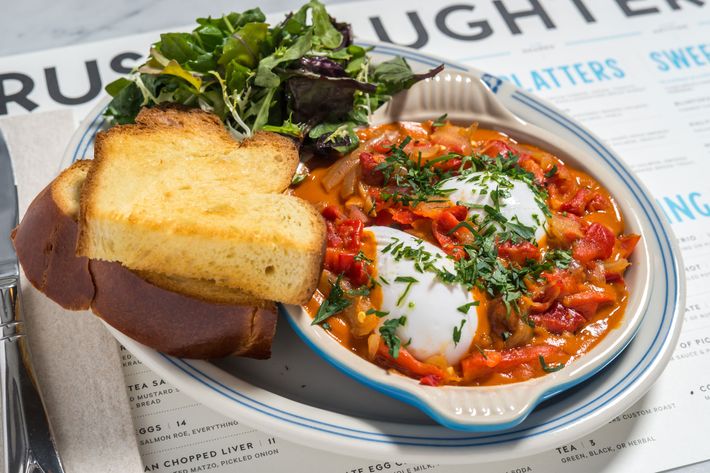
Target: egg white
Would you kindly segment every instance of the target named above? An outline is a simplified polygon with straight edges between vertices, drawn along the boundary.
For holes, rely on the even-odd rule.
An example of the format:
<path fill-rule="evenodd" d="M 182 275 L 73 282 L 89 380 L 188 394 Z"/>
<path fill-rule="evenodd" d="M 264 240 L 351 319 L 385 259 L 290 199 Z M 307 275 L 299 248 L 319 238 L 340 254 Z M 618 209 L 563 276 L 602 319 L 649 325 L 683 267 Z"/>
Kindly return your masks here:
<path fill-rule="evenodd" d="M 472 294 L 461 285 L 444 283 L 431 271 L 418 272 L 415 268 L 413 260 L 402 258 L 398 260 L 391 253 L 382 251 L 390 244 L 400 242 L 406 247 L 416 249 L 421 248 L 436 258 L 436 268 L 444 268 L 454 273 L 453 261 L 438 247 L 402 231 L 387 227 L 373 226 L 366 229 L 374 234 L 377 244 L 376 266 L 378 275 L 377 280 L 382 290 L 382 304 L 379 310 L 388 313 L 380 323 L 406 316 L 406 323 L 396 328 L 396 334 L 409 353 L 422 362 L 435 355 L 443 355 L 451 366 L 457 364 L 468 352 L 476 332 L 478 324 L 476 307 L 471 307 L 465 315 L 458 308 L 474 301 Z M 417 280 L 407 291 L 409 283 L 395 281 L 399 277 L 411 277 Z M 458 342 L 454 342 L 454 329 L 461 327 L 461 335 Z"/>
<path fill-rule="evenodd" d="M 506 195 L 499 200 L 500 212 L 506 219 L 512 220 L 516 219 L 521 224 L 534 229 L 535 240 L 539 241 L 546 233 L 546 217 L 528 184 L 520 180 L 509 178 L 503 175 L 496 175 L 495 181 L 490 173 L 482 172 L 473 172 L 442 181 L 442 189 L 455 189 L 447 196 L 453 204 L 473 204 L 481 207 L 485 205 L 495 206 L 490 192 L 499 187 Z M 485 211 L 481 208 L 469 208 L 469 219 L 478 214 L 480 219 L 485 218 Z M 503 185 L 499 184 L 496 180 L 504 180 Z"/>

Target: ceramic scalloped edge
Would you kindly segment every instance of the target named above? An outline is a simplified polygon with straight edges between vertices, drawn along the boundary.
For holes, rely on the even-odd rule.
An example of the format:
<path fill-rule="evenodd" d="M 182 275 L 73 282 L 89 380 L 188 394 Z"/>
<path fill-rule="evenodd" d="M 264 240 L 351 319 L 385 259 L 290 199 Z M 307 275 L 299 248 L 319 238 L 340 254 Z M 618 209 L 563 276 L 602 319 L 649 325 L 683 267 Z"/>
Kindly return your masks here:
<path fill-rule="evenodd" d="M 418 407 L 444 426 L 457 430 L 474 431 L 503 430 L 519 424 L 542 401 L 589 378 L 614 359 L 632 339 L 639 327 L 648 304 L 650 291 L 650 255 L 646 244 L 640 243 L 633 254 L 633 266 L 626 275 L 630 295 L 626 312 L 620 324 L 591 350 L 559 371 L 520 383 L 487 387 L 446 386 L 433 388 L 421 385 L 415 380 L 385 370 L 346 350 L 320 327 L 311 325 L 311 317 L 301 307 L 287 306 L 287 312 L 297 332 L 329 362 L 365 384 Z M 534 144 L 557 155 L 570 165 L 583 169 L 607 185 L 621 207 L 626 223 L 626 232 L 644 234 L 643 225 L 623 191 L 616 191 L 624 186 L 594 158 L 582 150 L 549 132 L 526 122 L 509 111 L 497 98 L 488 85 L 477 77 L 461 72 L 446 70 L 436 77 L 422 82 L 396 97 L 372 116 L 372 123 L 378 124 L 401 120 L 418 121 L 435 118 L 447 113 L 450 120 L 461 123 L 479 122 L 481 126 L 503 131 L 522 142 Z"/>

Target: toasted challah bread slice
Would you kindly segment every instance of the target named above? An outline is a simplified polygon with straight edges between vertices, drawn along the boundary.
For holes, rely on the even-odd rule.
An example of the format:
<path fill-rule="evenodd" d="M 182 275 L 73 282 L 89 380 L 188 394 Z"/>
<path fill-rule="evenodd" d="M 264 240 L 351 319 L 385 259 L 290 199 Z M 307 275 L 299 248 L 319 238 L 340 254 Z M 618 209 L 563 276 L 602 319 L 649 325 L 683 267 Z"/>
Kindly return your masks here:
<path fill-rule="evenodd" d="M 181 191 L 198 186 L 203 193 L 227 183 L 240 182 L 242 192 L 281 192 L 289 186 L 299 162 L 298 149 L 293 140 L 274 133 L 258 132 L 240 143 L 232 137 L 216 115 L 199 110 L 173 106 L 145 108 L 138 114 L 134 125 L 117 126 L 98 134 L 95 146 L 95 157 L 111 156 L 111 172 L 122 173 L 122 164 L 132 170 L 139 168 L 149 176 L 160 175 L 160 183 L 171 185 L 164 190 Z M 133 184 L 137 186 L 158 184 L 143 178 Z"/>
<path fill-rule="evenodd" d="M 134 271 L 139 277 L 152 284 L 159 287 L 208 302 L 217 302 L 227 304 L 252 305 L 261 307 L 272 304 L 272 302 L 257 298 L 246 292 L 240 289 L 225 286 L 217 285 L 214 280 L 188 278 L 158 273 L 151 271 Z"/>
<path fill-rule="evenodd" d="M 57 254 L 67 254 L 75 252 L 78 228 L 75 221 L 78 221 L 80 192 L 93 161 L 83 160 L 77 162 L 66 170 L 47 187 L 46 191 L 51 192 L 53 201 L 56 205 L 49 208 L 59 213 L 54 220 L 60 226 L 68 216 L 73 223 L 67 221 L 66 242 L 57 242 L 57 238 L 65 233 L 57 231 L 50 234 L 56 241 L 44 243 L 45 247 L 39 248 L 43 243 L 38 239 L 22 239 L 35 247 L 25 248 L 25 258 L 55 258 Z M 209 302 L 219 302 L 229 304 L 253 305 L 263 307 L 271 303 L 238 289 L 217 285 L 212 281 L 200 279 L 184 278 L 147 271 L 137 272 L 141 278 L 158 287 Z M 71 294 L 72 290 L 85 294 L 85 299 L 91 300 L 88 292 L 90 281 L 78 279 L 81 284 L 67 289 L 64 284 L 53 285 L 55 271 L 57 272 L 56 279 L 61 282 L 65 274 L 81 275 L 85 273 L 85 268 L 88 263 L 86 258 L 78 258 L 74 260 L 66 258 L 59 258 L 56 263 L 42 265 L 32 264 L 28 266 L 38 271 L 42 267 L 46 268 L 47 273 L 26 274 L 33 284 L 65 308 L 70 309 L 67 305 L 77 303 L 80 299 Z M 61 244 L 59 253 L 50 250 Z M 24 231 L 28 231 L 28 225 L 23 225 Z"/>
<path fill-rule="evenodd" d="M 18 257 L 27 278 L 35 287 L 63 307 L 72 310 L 85 310 L 89 308 L 115 328 L 147 346 L 174 356 L 193 358 L 219 358 L 230 354 L 259 358 L 268 358 L 277 320 L 274 303 L 260 301 L 258 306 L 212 303 L 153 285 L 118 263 L 94 261 L 75 255 L 78 227 L 77 222 L 80 190 L 92 161 L 78 161 L 63 172 L 35 198 L 12 236 Z M 200 286 L 210 286 L 206 280 L 191 283 Z M 216 293 L 222 294 L 221 289 L 215 288 Z"/>
<path fill-rule="evenodd" d="M 310 203 L 290 195 L 278 193 L 291 175 L 267 191 L 283 161 L 266 152 L 286 139 L 274 134 L 262 133 L 239 144 L 231 139 L 231 145 L 213 144 L 200 133 L 187 131 L 187 125 L 171 126 L 171 122 L 192 124 L 209 130 L 206 135 L 220 135 L 205 124 L 216 124 L 216 118 L 202 112 L 152 109 L 140 113 L 137 125 L 117 126 L 96 136 L 95 163 L 89 173 L 81 195 L 80 229 L 77 254 L 94 259 L 120 262 L 128 268 L 186 278 L 213 280 L 219 285 L 240 289 L 258 298 L 296 304 L 308 302 L 317 284 L 325 248 L 325 223 Z M 261 156 L 261 173 L 226 172 L 225 168 L 239 168 L 239 159 L 255 154 Z"/>

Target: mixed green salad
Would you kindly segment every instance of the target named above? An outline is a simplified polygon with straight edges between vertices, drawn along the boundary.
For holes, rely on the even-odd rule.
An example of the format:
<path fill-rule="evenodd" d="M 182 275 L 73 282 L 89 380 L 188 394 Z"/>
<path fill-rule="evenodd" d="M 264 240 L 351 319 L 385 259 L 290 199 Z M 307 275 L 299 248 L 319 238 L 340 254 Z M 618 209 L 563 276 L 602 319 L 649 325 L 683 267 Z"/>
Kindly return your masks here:
<path fill-rule="evenodd" d="M 166 103 L 176 103 L 216 113 L 238 140 L 260 130 L 272 131 L 297 137 L 323 152 L 347 152 L 359 144 L 354 128 L 367 124 L 369 115 L 396 93 L 440 72 L 443 65 L 422 74 L 414 74 L 404 58 L 398 57 L 373 65 L 366 48 L 353 44 L 350 24 L 336 22 L 318 0 L 311 0 L 297 11 L 287 15 L 283 21 L 273 27 L 266 23 L 264 14 L 257 8 L 216 18 L 197 18 L 198 26 L 190 33 L 182 32 L 164 33 L 152 47 L 147 61 L 128 77 L 119 79 L 107 85 L 106 90 L 113 98 L 104 114 L 115 124 L 132 123 L 142 107 Z"/>

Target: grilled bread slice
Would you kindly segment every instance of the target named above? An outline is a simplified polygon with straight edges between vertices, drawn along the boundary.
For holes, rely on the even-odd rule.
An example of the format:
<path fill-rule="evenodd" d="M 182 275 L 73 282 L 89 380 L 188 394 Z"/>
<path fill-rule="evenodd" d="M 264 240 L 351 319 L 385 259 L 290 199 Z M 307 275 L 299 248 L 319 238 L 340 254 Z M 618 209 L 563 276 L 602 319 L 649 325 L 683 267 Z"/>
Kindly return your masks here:
<path fill-rule="evenodd" d="M 121 173 L 124 169 L 135 171 L 137 167 L 144 167 L 138 171 L 148 176 L 160 176 L 160 183 L 176 191 L 191 188 L 204 192 L 231 183 L 241 183 L 237 190 L 255 193 L 281 192 L 289 186 L 299 162 L 298 149 L 293 140 L 274 133 L 258 132 L 250 138 L 239 143 L 229 134 L 217 116 L 197 109 L 189 109 L 174 106 L 145 108 L 137 115 L 135 125 L 116 126 L 96 137 L 95 156 L 99 162 L 106 156 L 111 156 L 110 172 Z M 144 178 L 132 184 L 136 186 L 149 184 L 153 186 L 159 182 L 149 182 Z"/>
<path fill-rule="evenodd" d="M 94 163 L 81 194 L 80 230 L 77 254 L 94 259 L 120 262 L 130 269 L 171 275 L 177 278 L 210 279 L 218 285 L 239 289 L 259 298 L 294 304 L 307 303 L 317 284 L 325 248 L 325 225 L 319 213 L 306 201 L 280 193 L 290 183 L 296 164 L 288 166 L 288 173 L 283 172 L 284 162 L 292 163 L 281 155 L 291 153 L 297 163 L 297 151 L 287 138 L 268 133 L 261 133 L 239 144 L 228 135 L 215 117 L 200 111 L 150 109 L 140 113 L 136 125 L 118 126 L 97 135 Z"/>
<path fill-rule="evenodd" d="M 277 320 L 274 303 L 261 300 L 254 306 L 208 302 L 203 299 L 222 299 L 229 302 L 234 292 L 238 297 L 255 299 L 250 296 L 215 286 L 208 281 L 187 280 L 178 282 L 175 290 L 167 290 L 147 280 L 117 263 L 95 261 L 75 255 L 78 230 L 79 195 L 87 173 L 92 165 L 92 161 L 79 161 L 63 172 L 35 198 L 12 236 L 19 260 L 28 279 L 35 287 L 63 307 L 72 310 L 91 309 L 113 327 L 142 343 L 170 355 L 191 358 L 217 358 L 232 354 L 256 358 L 268 358 Z M 206 291 L 192 298 L 181 290 L 186 286 L 192 288 L 202 288 Z M 159 281 L 163 275 L 152 275 Z"/>

